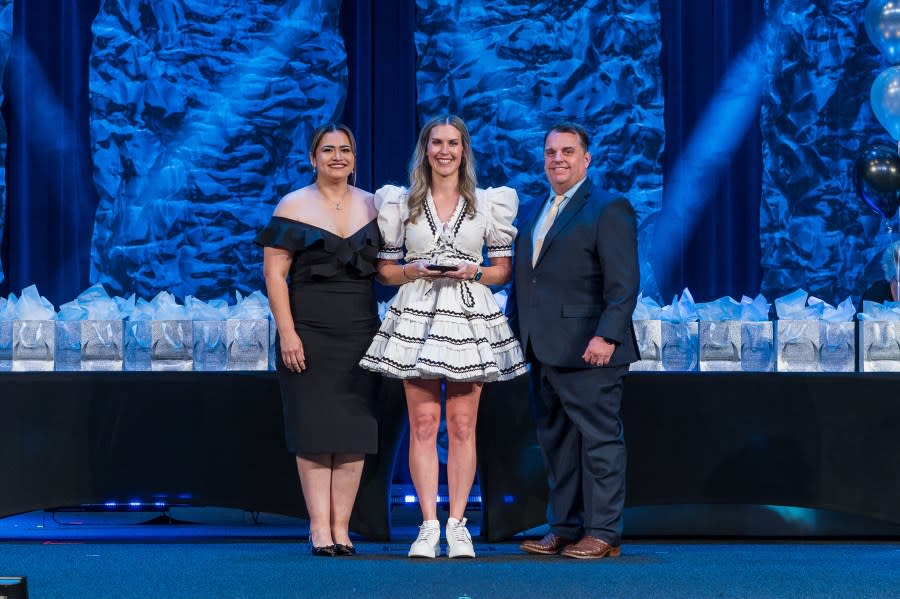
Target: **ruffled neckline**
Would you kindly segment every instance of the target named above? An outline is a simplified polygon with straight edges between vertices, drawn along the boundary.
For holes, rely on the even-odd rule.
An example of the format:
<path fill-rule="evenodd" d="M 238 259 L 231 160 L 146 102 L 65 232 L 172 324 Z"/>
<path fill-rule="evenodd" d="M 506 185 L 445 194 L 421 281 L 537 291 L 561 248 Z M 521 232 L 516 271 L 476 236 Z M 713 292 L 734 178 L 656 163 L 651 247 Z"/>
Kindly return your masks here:
<path fill-rule="evenodd" d="M 272 216 L 272 220 L 283 221 L 287 223 L 311 228 L 323 233 L 326 233 L 342 241 L 348 241 L 363 231 L 364 231 L 373 223 L 377 221 L 377 216 L 346 237 L 340 235 L 314 224 L 285 217 L 277 216 Z"/>
<path fill-rule="evenodd" d="M 316 225 L 279 216 L 273 216 L 270 222 L 257 236 L 255 240 L 258 245 L 279 247 L 294 252 L 312 249 L 316 245 L 332 256 L 332 260 L 307 263 L 305 261 L 296 263 L 295 267 L 308 272 L 310 276 L 329 278 L 340 275 L 347 266 L 363 276 L 374 275 L 377 271 L 375 264 L 380 241 L 377 218 L 371 220 L 348 236 L 344 237 Z"/>

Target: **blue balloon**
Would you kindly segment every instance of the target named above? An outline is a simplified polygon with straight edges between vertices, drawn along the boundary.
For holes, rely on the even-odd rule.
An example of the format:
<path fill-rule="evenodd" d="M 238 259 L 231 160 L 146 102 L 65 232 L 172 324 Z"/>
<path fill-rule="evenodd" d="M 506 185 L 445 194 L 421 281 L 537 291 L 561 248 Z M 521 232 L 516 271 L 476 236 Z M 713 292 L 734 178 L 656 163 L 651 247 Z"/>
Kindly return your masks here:
<path fill-rule="evenodd" d="M 900 64 L 900 4 L 895 0 L 870 0 L 865 10 L 864 19 L 866 31 L 871 41 L 887 60 L 892 64 Z"/>
<path fill-rule="evenodd" d="M 900 66 L 894 66 L 885 70 L 876 78 L 871 90 L 871 104 L 876 117 L 881 124 L 888 132 L 894 140 L 900 141 Z"/>

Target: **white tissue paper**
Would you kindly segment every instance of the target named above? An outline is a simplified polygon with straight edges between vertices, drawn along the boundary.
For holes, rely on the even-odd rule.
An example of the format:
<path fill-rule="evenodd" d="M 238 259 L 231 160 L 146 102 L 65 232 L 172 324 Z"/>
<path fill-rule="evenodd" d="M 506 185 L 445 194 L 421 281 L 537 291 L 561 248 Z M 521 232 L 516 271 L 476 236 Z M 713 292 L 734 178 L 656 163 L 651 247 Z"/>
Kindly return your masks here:
<path fill-rule="evenodd" d="M 84 370 L 89 371 L 118 371 L 124 368 L 124 328 L 122 307 L 128 305 L 109 297 L 102 285 L 96 284 L 83 292 L 73 301 L 62 305 L 57 317 L 56 334 L 56 371 Z"/>
<path fill-rule="evenodd" d="M 151 342 L 150 353 L 151 371 L 188 371 L 193 370 L 193 330 L 190 315 L 183 305 L 179 305 L 174 297 L 164 290 L 150 301 L 153 317 L 151 324 Z"/>
<path fill-rule="evenodd" d="M 680 297 L 676 296 L 669 305 L 661 307 L 653 300 L 640 295 L 633 315 L 633 319 L 641 360 L 632 364 L 629 370 L 638 371 L 697 371 L 699 361 L 699 329 L 697 321 L 699 317 L 694 301 L 688 289 L 685 289 Z"/>
<path fill-rule="evenodd" d="M 38 293 L 37 287 L 33 285 L 23 290 L 16 304 L 12 335 L 12 371 L 54 371 L 56 312 L 52 304 Z"/>

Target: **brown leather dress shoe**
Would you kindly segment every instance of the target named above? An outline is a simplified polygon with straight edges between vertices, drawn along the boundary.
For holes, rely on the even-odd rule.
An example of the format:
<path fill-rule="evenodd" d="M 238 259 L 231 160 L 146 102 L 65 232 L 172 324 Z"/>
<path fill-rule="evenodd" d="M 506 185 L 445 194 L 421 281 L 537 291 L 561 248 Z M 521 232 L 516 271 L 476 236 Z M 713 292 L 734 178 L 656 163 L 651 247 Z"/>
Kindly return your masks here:
<path fill-rule="evenodd" d="M 586 535 L 576 543 L 569 545 L 561 551 L 561 555 L 578 559 L 598 559 L 606 557 L 618 557 L 621 553 L 621 546 L 614 547 L 604 540 L 592 536 Z"/>
<path fill-rule="evenodd" d="M 574 541 L 570 539 L 563 538 L 552 533 L 548 533 L 541 540 L 526 540 L 520 544 L 520 549 L 528 553 L 546 555 L 553 555 L 557 554 L 565 547 L 571 545 Z"/>

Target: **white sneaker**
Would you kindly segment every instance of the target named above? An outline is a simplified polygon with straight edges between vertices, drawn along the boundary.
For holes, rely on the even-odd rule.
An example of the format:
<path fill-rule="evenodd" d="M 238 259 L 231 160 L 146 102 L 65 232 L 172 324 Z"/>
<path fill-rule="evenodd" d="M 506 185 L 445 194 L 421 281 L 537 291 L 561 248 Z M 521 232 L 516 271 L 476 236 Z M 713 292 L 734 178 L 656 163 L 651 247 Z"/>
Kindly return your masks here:
<path fill-rule="evenodd" d="M 463 518 L 461 521 L 454 518 L 449 518 L 446 527 L 446 536 L 448 544 L 448 555 L 450 558 L 463 557 L 475 558 L 475 553 L 471 536 L 466 527 L 467 519 Z"/>
<path fill-rule="evenodd" d="M 408 557 L 433 558 L 440 554 L 440 526 L 437 520 L 424 521 L 419 527 L 419 532 L 417 538 L 412 544 L 408 553 Z"/>

